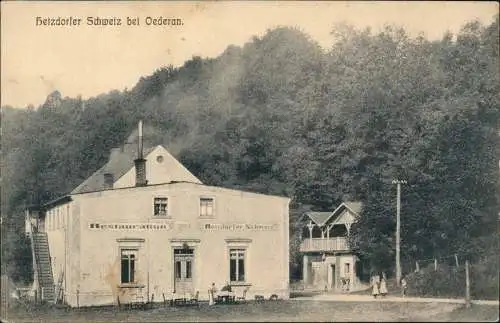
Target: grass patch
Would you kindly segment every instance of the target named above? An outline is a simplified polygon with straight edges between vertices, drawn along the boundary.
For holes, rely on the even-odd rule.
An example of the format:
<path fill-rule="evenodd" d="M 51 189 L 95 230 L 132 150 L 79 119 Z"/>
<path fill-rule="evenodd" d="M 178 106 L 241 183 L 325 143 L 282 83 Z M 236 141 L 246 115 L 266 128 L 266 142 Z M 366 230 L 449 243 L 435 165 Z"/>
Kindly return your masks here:
<path fill-rule="evenodd" d="M 468 310 L 465 306 L 461 306 L 449 314 L 450 321 L 459 322 L 481 321 L 482 322 L 497 322 L 499 318 L 499 309 L 495 306 L 483 305 L 479 305 L 473 304 Z"/>
<path fill-rule="evenodd" d="M 159 307 L 147 310 L 120 310 L 116 308 L 71 309 L 51 308 L 34 308 L 29 311 L 20 307 L 15 310 L 11 310 L 7 319 L 12 322 L 82 322 L 86 321 L 97 322 L 135 322 L 144 321 L 148 322 L 183 321 L 203 322 L 210 321 L 241 321 L 270 322 L 287 321 L 291 322 L 334 321 L 455 321 L 488 321 L 498 318 L 498 310 L 493 306 L 482 306 L 476 305 L 469 309 L 460 309 L 459 305 L 449 304 L 368 302 L 299 301 L 291 300 L 284 301 L 266 301 L 261 303 L 251 302 L 233 305 L 222 305 L 210 306 L 203 304 L 199 307 L 182 308 L 168 307 Z"/>

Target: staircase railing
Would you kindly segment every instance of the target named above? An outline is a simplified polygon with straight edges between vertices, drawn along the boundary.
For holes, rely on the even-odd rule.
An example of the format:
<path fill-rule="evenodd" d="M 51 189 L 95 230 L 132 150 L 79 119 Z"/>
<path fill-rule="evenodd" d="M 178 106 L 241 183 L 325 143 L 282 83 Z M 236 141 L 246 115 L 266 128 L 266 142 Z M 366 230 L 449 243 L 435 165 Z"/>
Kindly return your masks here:
<path fill-rule="evenodd" d="M 38 285 L 38 290 L 40 294 L 40 298 L 42 301 L 47 299 L 47 289 L 52 291 L 54 298 L 52 301 L 57 302 L 57 294 L 55 294 L 55 287 L 53 283 L 53 275 L 51 261 L 50 253 L 50 249 L 48 245 L 47 237 L 45 232 L 35 232 L 31 235 L 32 247 L 33 253 L 36 265 L 36 270 Z M 41 251 L 40 246 L 40 240 L 42 236 L 46 245 L 46 249 L 48 262 L 47 268 L 43 268 L 41 263 L 40 258 L 39 252 Z M 44 270 L 45 269 L 46 273 L 50 278 L 52 283 L 48 286 L 43 282 L 45 282 L 43 278 L 44 274 Z M 33 238 L 36 233 L 38 239 Z"/>
<path fill-rule="evenodd" d="M 29 234 L 30 241 L 31 245 L 31 249 L 32 253 L 34 278 L 35 279 L 33 288 L 36 289 L 36 293 L 40 293 L 40 282 L 38 264 L 38 256 L 36 255 L 35 248 L 36 248 L 33 236 L 34 232 L 34 226 L 35 225 L 31 224 L 31 231 Z"/>
<path fill-rule="evenodd" d="M 58 282 L 55 289 L 55 303 L 62 303 L 63 299 L 64 292 L 63 288 L 64 276 L 64 271 L 61 271 L 59 275 Z"/>

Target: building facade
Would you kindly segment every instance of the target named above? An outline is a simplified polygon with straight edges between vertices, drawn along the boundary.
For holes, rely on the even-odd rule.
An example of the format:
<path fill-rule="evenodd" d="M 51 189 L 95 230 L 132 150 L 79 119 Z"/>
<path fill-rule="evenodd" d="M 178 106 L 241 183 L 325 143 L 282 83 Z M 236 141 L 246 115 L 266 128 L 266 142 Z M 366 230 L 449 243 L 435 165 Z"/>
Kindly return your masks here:
<path fill-rule="evenodd" d="M 140 143 L 138 150 L 128 146 L 112 150 L 109 162 L 81 184 L 70 194 L 36 209 L 27 210 L 26 227 L 32 239 L 35 276 L 34 288 L 53 302 L 63 302 L 71 306 L 103 305 L 139 301 L 151 301 L 194 296 L 198 291 L 200 299 L 208 299 L 208 289 L 214 282 L 218 288 L 229 282 L 237 295 L 246 289 L 248 297 L 255 295 L 270 296 L 274 294 L 286 299 L 289 295 L 289 251 L 288 198 L 246 192 L 204 185 L 161 146 L 143 150 Z M 44 261 L 45 237 L 49 259 Z M 141 130 L 137 142 L 142 143 Z"/>
<path fill-rule="evenodd" d="M 360 277 L 363 271 L 362 265 L 357 255 L 350 250 L 348 242 L 351 226 L 355 223 L 362 206 L 360 202 L 344 202 L 332 212 L 308 212 L 303 215 L 299 222 L 302 226 L 300 250 L 303 256 L 303 287 L 321 290 L 354 290 L 363 287 Z"/>

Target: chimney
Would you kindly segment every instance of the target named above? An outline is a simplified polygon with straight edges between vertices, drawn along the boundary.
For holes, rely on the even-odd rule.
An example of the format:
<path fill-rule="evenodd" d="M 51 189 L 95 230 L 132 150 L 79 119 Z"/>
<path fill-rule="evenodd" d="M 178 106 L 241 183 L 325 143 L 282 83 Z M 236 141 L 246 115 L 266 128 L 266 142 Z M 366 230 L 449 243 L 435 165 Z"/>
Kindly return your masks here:
<path fill-rule="evenodd" d="M 112 189 L 113 187 L 114 181 L 114 177 L 112 173 L 104 173 L 104 189 Z"/>
<path fill-rule="evenodd" d="M 145 186 L 147 185 L 146 174 L 146 161 L 143 157 L 143 143 L 142 124 L 142 120 L 140 120 L 138 126 L 139 135 L 138 136 L 138 158 L 134 161 L 135 163 L 136 179 L 136 186 Z"/>

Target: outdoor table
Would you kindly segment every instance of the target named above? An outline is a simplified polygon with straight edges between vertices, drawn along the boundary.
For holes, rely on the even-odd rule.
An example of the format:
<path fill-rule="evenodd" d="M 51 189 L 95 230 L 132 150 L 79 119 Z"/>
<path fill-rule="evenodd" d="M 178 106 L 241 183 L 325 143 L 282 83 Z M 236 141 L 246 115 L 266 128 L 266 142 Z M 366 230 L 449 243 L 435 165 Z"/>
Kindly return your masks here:
<path fill-rule="evenodd" d="M 218 303 L 219 302 L 225 303 L 234 302 L 235 297 L 234 293 L 230 292 L 222 291 L 217 296 Z"/>
<path fill-rule="evenodd" d="M 174 301 L 174 305 L 179 306 L 185 305 L 187 303 L 187 299 L 184 297 L 182 298 L 175 298 Z"/>

